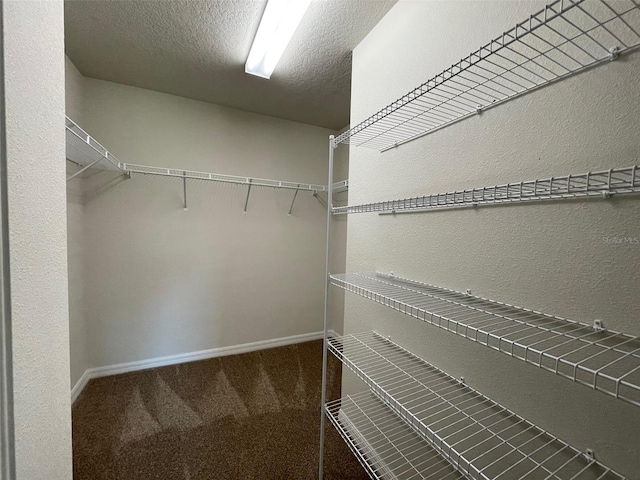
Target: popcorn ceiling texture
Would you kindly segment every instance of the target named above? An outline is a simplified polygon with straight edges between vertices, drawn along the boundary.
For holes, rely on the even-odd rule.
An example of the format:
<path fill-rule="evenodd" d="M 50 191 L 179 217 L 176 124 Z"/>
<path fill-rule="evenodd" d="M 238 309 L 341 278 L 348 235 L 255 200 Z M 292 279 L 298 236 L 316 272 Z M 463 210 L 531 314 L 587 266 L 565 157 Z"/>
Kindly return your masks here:
<path fill-rule="evenodd" d="M 119 2 L 121 1 L 65 1 L 66 53 L 84 76 L 116 82 L 338 130 L 349 123 L 351 51 L 397 0 L 332 0 L 313 2 L 302 21 L 271 79 L 267 80 L 244 73 L 244 65 L 265 5 L 265 1 L 195 1 L 189 0 Z"/>
<path fill-rule="evenodd" d="M 71 430 L 69 384 L 69 328 L 68 324 L 65 173 L 64 100 L 63 1 L 10 1 L 3 4 L 3 21 L 7 126 L 7 167 L 10 231 L 9 235 L 14 376 L 15 440 L 17 480 L 71 479 Z"/>
<path fill-rule="evenodd" d="M 588 323 L 601 318 L 608 328 L 640 336 L 638 313 L 640 249 L 638 243 L 615 243 L 606 239 L 639 237 L 640 197 L 569 201 L 442 211 L 398 216 L 351 215 L 348 222 L 347 271 L 392 271 L 397 275 L 502 301 Z M 621 59 L 527 95 L 385 153 L 357 147 L 350 148 L 350 203 L 356 204 L 632 165 L 639 162 L 640 96 L 640 53 L 633 53 Z M 640 409 L 537 369 L 348 293 L 345 308 L 345 333 L 376 330 L 456 377 L 464 376 L 470 385 L 580 449 L 592 448 L 602 462 L 633 479 L 640 479 L 639 441 L 635 426 L 640 424 Z M 399 2 L 353 52 L 352 113 L 354 125 L 541 8 L 544 2 Z M 362 389 L 347 375 L 345 390 Z"/>

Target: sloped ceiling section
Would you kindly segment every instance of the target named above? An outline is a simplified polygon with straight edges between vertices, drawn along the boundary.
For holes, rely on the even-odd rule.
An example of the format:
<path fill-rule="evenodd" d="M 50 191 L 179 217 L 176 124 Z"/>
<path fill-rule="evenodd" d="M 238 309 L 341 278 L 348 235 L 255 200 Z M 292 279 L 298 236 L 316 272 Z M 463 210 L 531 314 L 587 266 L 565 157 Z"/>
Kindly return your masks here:
<path fill-rule="evenodd" d="M 337 130 L 349 124 L 351 52 L 385 14 L 397 0 L 314 0 L 308 10 L 271 79 L 267 80 L 244 73 L 244 64 L 266 3 L 259 0 L 65 0 L 66 52 L 82 74 L 89 77 L 125 84 Z"/>

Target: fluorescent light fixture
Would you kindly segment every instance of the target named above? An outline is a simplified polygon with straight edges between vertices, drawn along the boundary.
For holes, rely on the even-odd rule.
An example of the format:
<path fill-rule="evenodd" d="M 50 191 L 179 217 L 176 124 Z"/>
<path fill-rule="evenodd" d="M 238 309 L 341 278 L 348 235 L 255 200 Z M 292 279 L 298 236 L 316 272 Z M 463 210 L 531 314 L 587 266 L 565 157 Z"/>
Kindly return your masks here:
<path fill-rule="evenodd" d="M 269 79 L 312 0 L 268 0 L 267 4 L 245 65 L 245 72 L 254 75 Z"/>

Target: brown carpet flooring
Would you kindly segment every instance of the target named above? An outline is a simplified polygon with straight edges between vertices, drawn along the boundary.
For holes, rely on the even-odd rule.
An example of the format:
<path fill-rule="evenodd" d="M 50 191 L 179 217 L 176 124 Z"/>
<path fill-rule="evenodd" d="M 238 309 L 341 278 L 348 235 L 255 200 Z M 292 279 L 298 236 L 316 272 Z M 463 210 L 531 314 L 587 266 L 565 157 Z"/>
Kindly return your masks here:
<path fill-rule="evenodd" d="M 130 480 L 307 479 L 317 479 L 322 345 L 321 340 L 306 343 L 96 379 L 89 383 L 73 407 L 74 480 Z M 327 423 L 325 454 L 325 479 L 368 479 L 367 475 L 332 426 Z M 330 355 L 328 399 L 340 397 L 341 365 Z"/>

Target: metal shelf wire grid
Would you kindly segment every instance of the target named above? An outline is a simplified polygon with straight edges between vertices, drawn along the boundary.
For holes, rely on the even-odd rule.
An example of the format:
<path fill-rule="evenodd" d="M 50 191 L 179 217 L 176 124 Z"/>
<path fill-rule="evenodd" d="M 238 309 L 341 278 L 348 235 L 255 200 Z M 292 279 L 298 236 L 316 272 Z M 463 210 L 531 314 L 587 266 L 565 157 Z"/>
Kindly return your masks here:
<path fill-rule="evenodd" d="M 65 117 L 66 149 L 66 158 L 71 161 L 82 167 L 87 167 L 91 165 L 98 168 L 116 171 L 123 171 L 122 165 L 117 158 L 68 117 Z"/>
<path fill-rule="evenodd" d="M 294 182 L 247 177 L 193 171 L 181 169 L 147 166 L 131 164 L 124 164 L 123 168 L 130 173 L 175 177 L 191 179 L 198 179 L 218 182 L 238 184 L 249 186 L 258 186 L 299 190 L 307 190 L 317 192 L 328 190 L 325 185 L 307 184 Z"/>
<path fill-rule="evenodd" d="M 342 274 L 330 276 L 332 284 L 382 304 L 395 310 L 444 329 L 538 367 L 640 407 L 640 338 L 596 327 L 527 309 L 397 277 L 380 274 Z"/>
<path fill-rule="evenodd" d="M 369 392 L 365 392 L 328 403 L 324 408 L 328 417 L 372 479 L 399 480 L 461 480 L 465 477 L 458 472 L 423 439 L 381 401 Z"/>
<path fill-rule="evenodd" d="M 487 44 L 336 138 L 334 144 L 345 143 L 385 150 L 419 137 L 520 95 L 613 59 L 640 45 L 640 3 L 636 0 L 556 0 Z"/>
<path fill-rule="evenodd" d="M 640 193 L 640 167 L 636 166 L 614 169 L 513 183 L 402 199 L 332 208 L 333 214 L 348 214 L 372 212 L 387 213 L 399 213 L 425 211 L 443 208 L 467 207 L 496 204 L 592 197 L 607 197 L 615 195 Z"/>
<path fill-rule="evenodd" d="M 101 168 L 130 174 L 133 173 L 175 177 L 191 179 L 197 179 L 254 186 L 259 186 L 297 190 L 307 190 L 315 192 L 322 192 L 327 191 L 327 187 L 323 185 L 300 183 L 285 181 L 236 176 L 202 172 L 180 169 L 148 166 L 122 163 L 111 153 L 69 118 L 65 116 L 66 142 L 66 158 L 82 167 Z M 334 183 L 334 192 L 345 191 L 348 186 L 348 180 Z"/>
<path fill-rule="evenodd" d="M 555 480 L 618 479 L 625 478 L 590 457 L 544 431 L 519 416 L 380 335 L 372 332 L 329 339 L 329 347 L 333 354 L 362 379 L 377 396 L 441 453 L 457 469 L 472 479 L 551 479 Z"/>

